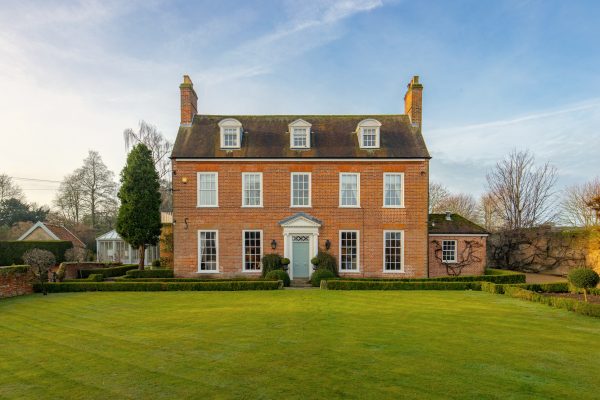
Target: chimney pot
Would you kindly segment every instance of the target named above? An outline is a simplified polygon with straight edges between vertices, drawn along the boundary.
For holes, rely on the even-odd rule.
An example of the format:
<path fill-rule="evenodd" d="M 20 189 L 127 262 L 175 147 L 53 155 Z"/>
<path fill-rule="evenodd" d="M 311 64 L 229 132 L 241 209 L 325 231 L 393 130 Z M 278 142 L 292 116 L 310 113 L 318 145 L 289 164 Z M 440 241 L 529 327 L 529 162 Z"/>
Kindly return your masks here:
<path fill-rule="evenodd" d="M 407 86 L 407 91 L 404 97 L 405 103 L 405 114 L 409 116 L 411 123 L 416 126 L 421 127 L 422 119 L 422 97 L 423 85 L 419 83 L 419 76 L 415 75 L 411 80 Z"/>
<path fill-rule="evenodd" d="M 181 125 L 185 125 L 188 126 L 192 124 L 193 118 L 197 113 L 197 95 L 193 87 L 193 83 L 191 79 L 188 75 L 183 75 L 183 82 L 180 86 L 181 108 L 180 107 L 181 115 Z"/>
<path fill-rule="evenodd" d="M 451 213 L 452 214 L 450 211 L 446 211 L 445 213 L 446 215 L 445 219 L 448 221 L 452 221 Z"/>

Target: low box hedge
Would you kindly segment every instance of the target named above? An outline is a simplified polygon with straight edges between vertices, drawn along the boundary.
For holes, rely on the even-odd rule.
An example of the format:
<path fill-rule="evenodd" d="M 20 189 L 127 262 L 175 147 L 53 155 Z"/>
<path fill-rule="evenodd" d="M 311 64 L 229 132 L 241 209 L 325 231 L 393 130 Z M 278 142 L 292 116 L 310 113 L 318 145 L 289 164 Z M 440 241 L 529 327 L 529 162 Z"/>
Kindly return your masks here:
<path fill-rule="evenodd" d="M 114 267 L 103 268 L 89 269 L 80 269 L 78 273 L 79 274 L 79 278 L 84 279 L 88 278 L 89 275 L 94 274 L 103 274 L 104 279 L 114 277 L 122 276 L 126 275 L 127 271 L 138 268 L 138 264 L 130 264 Z"/>
<path fill-rule="evenodd" d="M 134 282 L 217 282 L 240 281 L 262 281 L 267 279 L 261 278 L 239 277 L 241 278 L 136 278 Z M 125 276 L 120 277 L 116 277 L 115 280 L 118 281 L 124 281 L 133 282 L 134 280 Z"/>
<path fill-rule="evenodd" d="M 28 273 L 30 267 L 27 265 L 14 265 L 10 266 L 4 266 L 0 267 L 0 276 L 4 276 L 20 274 L 24 274 Z"/>
<path fill-rule="evenodd" d="M 535 292 L 542 293 L 564 293 L 569 292 L 569 285 L 565 282 L 551 283 L 537 284 L 533 283 L 515 284 L 497 284 L 489 282 L 482 282 L 482 290 L 490 293 L 499 294 L 504 294 L 504 288 L 508 286 L 517 287 Z"/>
<path fill-rule="evenodd" d="M 283 281 L 272 281 L 263 280 L 259 281 L 232 281 L 210 282 L 132 282 L 127 281 L 111 282 L 71 282 L 49 283 L 45 283 L 48 293 L 75 292 L 102 291 L 230 291 L 253 290 L 275 290 L 283 288 Z M 34 291 L 41 292 L 41 285 L 34 283 Z"/>
<path fill-rule="evenodd" d="M 580 314 L 600 318 L 600 304 L 588 303 L 574 299 L 561 297 L 549 296 L 541 294 L 516 286 L 506 285 L 504 288 L 504 295 L 511 297 L 530 301 L 548 305 L 557 308 L 565 309 Z"/>
<path fill-rule="evenodd" d="M 104 280 L 104 276 L 101 274 L 90 274 L 87 278 L 88 281 L 102 282 Z"/>
<path fill-rule="evenodd" d="M 321 280 L 321 289 L 334 290 L 481 290 L 481 282 L 463 282 L 417 281 L 410 282 L 394 280 L 395 281 L 379 281 L 357 280 Z"/>
<path fill-rule="evenodd" d="M 55 257 L 57 264 L 63 262 L 65 253 L 66 250 L 73 247 L 72 242 L 68 241 L 0 241 L 0 265 L 24 264 L 22 257 L 27 251 L 35 248 L 50 251 Z"/>
<path fill-rule="evenodd" d="M 147 269 L 143 270 L 135 269 L 128 270 L 126 273 L 126 279 L 151 278 L 174 278 L 173 269 L 164 269 Z"/>
<path fill-rule="evenodd" d="M 432 278 L 359 278 L 348 278 L 344 277 L 339 279 L 350 281 L 383 281 L 387 282 L 391 281 L 408 282 L 491 282 L 499 284 L 512 284 L 525 283 L 526 279 L 526 275 L 522 273 L 513 271 L 493 269 L 486 269 L 484 275 L 445 276 Z"/>

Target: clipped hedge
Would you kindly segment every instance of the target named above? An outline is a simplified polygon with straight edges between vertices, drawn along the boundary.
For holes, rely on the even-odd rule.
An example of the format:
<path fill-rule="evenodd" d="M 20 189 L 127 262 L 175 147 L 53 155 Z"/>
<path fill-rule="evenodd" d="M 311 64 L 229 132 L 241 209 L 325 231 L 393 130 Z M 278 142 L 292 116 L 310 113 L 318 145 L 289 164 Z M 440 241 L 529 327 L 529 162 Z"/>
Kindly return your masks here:
<path fill-rule="evenodd" d="M 0 267 L 0 276 L 5 276 L 19 274 L 24 274 L 28 273 L 30 267 L 27 265 L 14 265 L 10 266 L 6 266 Z"/>
<path fill-rule="evenodd" d="M 127 271 L 132 270 L 138 268 L 138 264 L 131 264 L 127 265 L 106 268 L 88 269 L 79 269 L 79 278 L 84 279 L 88 278 L 92 274 L 102 274 L 105 279 L 108 278 L 122 276 L 126 275 Z"/>
<path fill-rule="evenodd" d="M 126 279 L 149 278 L 174 278 L 173 269 L 164 269 L 147 269 L 143 270 L 135 269 L 130 269 L 126 271 Z"/>
<path fill-rule="evenodd" d="M 322 280 L 320 285 L 321 289 L 334 290 L 477 290 L 481 290 L 481 282 L 424 282 L 388 281 L 345 280 Z"/>
<path fill-rule="evenodd" d="M 238 278 L 136 278 L 134 282 L 217 282 L 240 281 L 258 281 L 271 280 L 271 279 L 248 277 L 240 277 Z M 126 276 L 122 276 L 120 277 L 116 277 L 114 281 L 121 281 L 132 282 L 134 281 Z"/>
<path fill-rule="evenodd" d="M 54 255 L 57 264 L 63 262 L 65 259 L 65 251 L 73 247 L 72 242 L 68 241 L 0 241 L 0 265 L 24 264 L 22 257 L 23 255 L 27 251 L 35 248 L 50 251 Z"/>
<path fill-rule="evenodd" d="M 311 274 L 310 282 L 313 287 L 320 287 L 320 284 L 322 280 L 328 280 L 336 277 L 335 276 L 335 275 L 331 270 L 327 269 L 322 269 L 320 268 L 315 271 Z"/>
<path fill-rule="evenodd" d="M 504 288 L 504 295 L 511 297 L 530 301 L 548 305 L 557 308 L 565 309 L 580 314 L 600 318 L 600 304 L 587 303 L 575 299 L 545 295 L 541 294 L 515 286 L 507 285 Z"/>
<path fill-rule="evenodd" d="M 75 292 L 102 291 L 210 291 L 230 291 L 253 290 L 274 290 L 281 289 L 284 285 L 279 281 L 272 281 L 263 280 L 259 281 L 231 281 L 209 282 L 131 282 L 127 281 L 111 282 L 72 282 L 50 283 L 45 284 L 48 293 Z M 41 292 L 41 285 L 34 283 L 34 292 Z"/>
<path fill-rule="evenodd" d="M 431 278 L 348 278 L 341 278 L 342 280 L 365 281 L 379 281 L 420 282 L 491 282 L 499 284 L 517 284 L 526 282 L 526 275 L 520 272 L 492 269 L 486 269 L 486 273 L 482 275 L 447 276 Z"/>
<path fill-rule="evenodd" d="M 564 293 L 569 292 L 569 286 L 567 282 L 549 283 L 540 284 L 530 283 L 509 285 L 507 284 L 496 284 L 489 282 L 482 282 L 482 290 L 490 293 L 499 294 L 503 294 L 506 286 L 516 287 L 535 292 L 542 293 Z"/>
<path fill-rule="evenodd" d="M 101 282 L 104 280 L 104 276 L 101 274 L 90 274 L 87 278 L 87 280 L 92 281 Z"/>

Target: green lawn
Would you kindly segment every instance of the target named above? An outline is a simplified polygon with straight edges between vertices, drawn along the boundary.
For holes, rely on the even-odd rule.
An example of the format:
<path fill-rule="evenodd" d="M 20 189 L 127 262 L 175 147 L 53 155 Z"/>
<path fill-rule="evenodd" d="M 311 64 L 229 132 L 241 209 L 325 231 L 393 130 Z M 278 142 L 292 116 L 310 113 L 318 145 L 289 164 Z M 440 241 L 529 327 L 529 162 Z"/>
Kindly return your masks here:
<path fill-rule="evenodd" d="M 434 291 L 356 292 L 307 290 L 267 292 L 244 292 L 74 293 L 28 296 L 0 301 L 0 398 L 75 398 L 96 399 L 129 398 L 147 399 L 216 398 L 347 398 L 532 399 L 598 398 L 600 394 L 600 320 L 537 304 L 482 292 Z"/>

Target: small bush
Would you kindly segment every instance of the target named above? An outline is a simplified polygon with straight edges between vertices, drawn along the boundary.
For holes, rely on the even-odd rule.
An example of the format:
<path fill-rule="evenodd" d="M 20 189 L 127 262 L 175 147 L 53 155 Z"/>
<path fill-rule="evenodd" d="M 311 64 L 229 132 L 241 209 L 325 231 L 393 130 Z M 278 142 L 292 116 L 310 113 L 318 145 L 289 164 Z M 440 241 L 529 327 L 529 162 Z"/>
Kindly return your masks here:
<path fill-rule="evenodd" d="M 316 257 L 311 259 L 311 263 L 317 267 L 317 270 L 328 270 L 332 272 L 337 277 L 337 263 L 335 257 L 328 253 L 320 250 Z"/>
<path fill-rule="evenodd" d="M 600 277 L 594 270 L 587 268 L 577 268 L 569 271 L 568 276 L 569 283 L 578 289 L 582 289 L 584 294 L 585 301 L 587 302 L 587 293 L 588 289 L 595 288 L 600 281 Z"/>
<path fill-rule="evenodd" d="M 173 278 L 174 274 L 172 269 L 150 269 L 146 270 L 132 269 L 126 272 L 126 279 L 147 278 Z"/>
<path fill-rule="evenodd" d="M 315 287 L 319 287 L 321 283 L 322 280 L 326 280 L 328 279 L 335 278 L 335 274 L 328 269 L 318 269 L 312 273 L 310 281 L 312 286 Z"/>
<path fill-rule="evenodd" d="M 90 274 L 87 278 L 88 281 L 102 282 L 104 280 L 104 276 L 101 274 Z"/>
<path fill-rule="evenodd" d="M 161 263 L 160 259 L 159 259 L 152 261 L 152 263 L 151 264 L 153 268 L 159 268 L 161 267 Z"/>
<path fill-rule="evenodd" d="M 290 260 L 289 258 L 283 258 L 281 259 L 281 263 L 284 267 L 285 266 L 289 265 L 291 261 Z"/>
<path fill-rule="evenodd" d="M 481 282 L 413 282 L 391 281 L 361 281 L 355 280 L 351 281 L 345 280 L 327 280 L 320 288 L 332 290 L 474 290 L 479 291 L 482 287 Z"/>
<path fill-rule="evenodd" d="M 282 264 L 281 260 L 282 260 L 281 256 L 275 253 L 270 253 L 272 254 L 267 254 L 263 256 L 261 260 L 262 266 L 262 276 L 265 277 L 270 272 L 274 270 L 282 269 Z"/>
<path fill-rule="evenodd" d="M 48 293 L 73 292 L 102 291 L 211 291 L 228 291 L 251 290 L 277 290 L 283 287 L 282 283 L 278 281 L 257 280 L 249 281 L 228 281 L 206 282 L 142 282 L 130 281 L 108 282 L 89 282 L 85 281 L 77 282 L 45 283 Z M 34 291 L 39 292 L 42 288 L 40 284 L 34 284 Z"/>
<path fill-rule="evenodd" d="M 273 270 L 268 272 L 265 277 L 266 279 L 279 280 L 283 281 L 285 287 L 289 287 L 290 285 L 290 278 L 287 272 L 281 269 L 277 269 L 279 270 Z"/>

